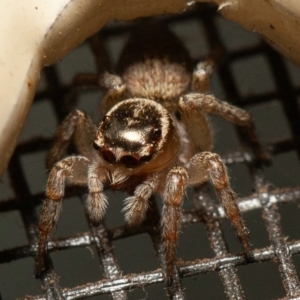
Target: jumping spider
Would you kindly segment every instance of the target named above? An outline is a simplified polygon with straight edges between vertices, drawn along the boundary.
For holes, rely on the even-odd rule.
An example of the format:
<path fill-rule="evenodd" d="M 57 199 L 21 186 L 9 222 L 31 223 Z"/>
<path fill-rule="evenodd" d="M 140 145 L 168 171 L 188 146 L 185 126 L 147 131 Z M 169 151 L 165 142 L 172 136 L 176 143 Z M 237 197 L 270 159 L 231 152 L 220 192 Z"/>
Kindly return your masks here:
<path fill-rule="evenodd" d="M 87 208 L 92 221 L 98 222 L 104 217 L 108 201 L 103 192 L 105 183 L 112 189 L 127 191 L 130 196 L 125 199 L 124 213 L 126 221 L 131 225 L 136 225 L 143 221 L 149 205 L 149 198 L 156 192 L 162 197 L 163 205 L 161 224 L 166 279 L 172 279 L 175 270 L 176 246 L 179 234 L 183 197 L 187 187 L 199 185 L 210 180 L 228 216 L 236 230 L 246 254 L 251 253 L 246 229 L 227 175 L 226 168 L 219 155 L 211 152 L 213 141 L 205 113 L 218 115 L 233 123 L 253 131 L 253 123 L 251 117 L 246 111 L 216 99 L 213 95 L 208 94 L 210 76 L 213 70 L 213 62 L 207 61 L 198 64 L 194 71 L 189 54 L 177 37 L 161 24 L 151 22 L 136 30 L 129 39 L 122 52 L 117 70 L 121 77 L 105 72 L 98 75 L 99 85 L 108 90 L 101 104 L 102 121 L 97 129 L 89 116 L 78 110 L 71 112 L 62 123 L 57 131 L 54 143 L 48 155 L 48 167 L 52 168 L 47 182 L 46 195 L 39 222 L 38 255 L 38 270 L 43 270 L 48 236 L 53 231 L 59 216 L 66 181 L 72 184 L 87 185 L 89 192 L 87 199 Z M 71 139 L 74 140 L 80 154 L 63 158 Z"/>

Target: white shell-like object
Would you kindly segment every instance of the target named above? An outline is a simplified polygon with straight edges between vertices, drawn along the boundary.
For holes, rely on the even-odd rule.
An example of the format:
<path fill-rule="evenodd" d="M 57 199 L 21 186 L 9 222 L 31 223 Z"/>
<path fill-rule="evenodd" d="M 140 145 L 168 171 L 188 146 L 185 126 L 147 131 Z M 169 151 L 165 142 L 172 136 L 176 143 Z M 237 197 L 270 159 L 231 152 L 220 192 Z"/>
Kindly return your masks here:
<path fill-rule="evenodd" d="M 0 176 L 5 169 L 17 142 L 20 133 L 25 121 L 40 78 L 40 72 L 43 67 L 54 63 L 75 47 L 102 27 L 111 19 L 124 20 L 130 20 L 140 17 L 168 13 L 180 13 L 186 8 L 186 0 L 165 0 L 161 1 L 151 0 L 142 1 L 128 0 L 96 0 L 92 1 L 80 0 L 28 0 L 24 1 L 12 0 L 0 0 L 0 18 L 1 22 L 0 31 L 0 140 Z"/>
<path fill-rule="evenodd" d="M 38 84 L 41 70 L 44 66 L 54 63 L 75 47 L 102 27 L 111 19 L 124 20 L 131 20 L 139 17 L 170 13 L 179 13 L 196 1 L 184 0 L 146 0 L 142 1 L 128 0 L 97 0 L 93 1 L 79 0 L 27 0 L 22 2 L 15 0 L 0 0 L 0 18 L 1 22 L 0 31 L 0 168 L 0 176 L 5 169 L 17 142 L 20 133 L 25 121 Z M 237 22 L 250 31 L 256 31 L 266 37 L 270 43 L 282 53 L 300 65 L 300 41 L 299 36 L 300 0 L 196 0 L 200 2 L 213 2 L 218 5 L 220 13 L 227 19 Z"/>
<path fill-rule="evenodd" d="M 197 0 L 197 2 L 212 2 L 218 5 L 218 9 L 224 18 L 238 23 L 247 30 L 257 32 L 266 38 L 266 39 L 272 46 L 299 66 L 300 66 L 300 41 L 299 37 L 300 27 L 300 0 Z"/>

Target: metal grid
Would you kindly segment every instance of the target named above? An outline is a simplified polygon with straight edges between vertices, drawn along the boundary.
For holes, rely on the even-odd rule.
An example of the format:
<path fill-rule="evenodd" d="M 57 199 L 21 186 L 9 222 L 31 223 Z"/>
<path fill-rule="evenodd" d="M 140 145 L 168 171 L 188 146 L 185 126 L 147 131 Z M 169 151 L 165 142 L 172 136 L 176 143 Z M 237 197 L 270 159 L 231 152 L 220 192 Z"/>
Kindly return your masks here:
<path fill-rule="evenodd" d="M 232 171 L 231 176 L 236 191 L 241 195 L 239 204 L 251 233 L 250 239 L 253 246 L 253 261 L 246 261 L 235 238 L 233 231 L 225 220 L 224 212 L 206 186 L 195 192 L 193 206 L 189 200 L 182 220 L 183 232 L 178 248 L 178 257 L 185 257 L 187 248 L 212 247 L 189 259 L 179 259 L 178 264 L 180 276 L 172 288 L 166 289 L 159 262 L 161 258 L 159 247 L 159 202 L 153 201 L 145 223 L 140 228 L 130 228 L 126 224 L 110 225 L 110 218 L 118 218 L 109 214 L 101 225 L 95 227 L 87 220 L 86 230 L 59 232 L 63 225 L 59 223 L 56 234 L 49 243 L 49 251 L 54 261 L 53 265 L 41 279 L 33 279 L 34 259 L 36 254 L 37 224 L 46 176 L 44 171 L 32 169 L 37 162 L 42 165 L 42 158 L 50 146 L 56 122 L 60 122 L 73 107 L 83 106 L 88 102 L 96 103 L 100 95 L 98 91 L 78 90 L 70 89 L 72 75 L 65 75 L 65 68 L 69 68 L 64 62 L 44 70 L 41 85 L 37 93 L 34 105 L 40 124 L 28 125 L 31 135 L 24 134 L 12 158 L 2 185 L 2 200 L 0 206 L 3 221 L 0 255 L 0 290 L 3 300 L 19 297 L 23 299 L 85 299 L 96 295 L 100 299 L 199 299 L 296 299 L 300 298 L 300 288 L 297 270 L 300 266 L 296 255 L 300 253 L 300 235 L 297 230 L 300 212 L 297 206 L 300 199 L 300 171 L 299 167 L 300 147 L 300 115 L 298 99 L 300 92 L 299 70 L 289 63 L 264 42 L 248 33 L 250 42 L 240 35 L 227 37 L 223 34 L 233 26 L 216 15 L 214 7 L 206 5 L 199 5 L 184 14 L 165 18 L 172 29 L 177 30 L 187 44 L 195 43 L 195 36 L 188 38 L 196 27 L 205 50 L 194 51 L 193 58 L 196 62 L 215 49 L 221 49 L 225 54 L 219 64 L 212 90 L 219 97 L 251 111 L 255 117 L 262 116 L 257 125 L 263 146 L 271 155 L 271 166 L 263 168 L 257 165 L 252 154 L 239 149 L 248 142 L 239 128 L 230 127 L 229 132 L 224 131 L 225 138 L 217 122 L 215 126 L 220 142 L 216 137 L 217 150 Z M 127 250 L 115 251 L 115 246 L 118 241 L 127 239 L 132 246 L 132 236 L 149 236 L 152 243 L 133 245 L 130 252 L 149 254 L 153 247 L 157 257 L 157 266 L 146 271 L 147 260 L 143 261 L 138 272 L 133 273 L 122 268 L 118 254 Z M 87 276 L 89 264 L 81 265 L 80 284 L 76 282 L 73 286 L 65 287 L 65 278 L 74 277 L 72 269 L 81 259 L 68 254 L 72 261 L 69 265 L 65 255 L 61 260 L 54 258 L 62 253 L 71 253 L 72 249 L 90 249 L 99 259 L 101 271 L 98 272 L 98 262 L 95 257 L 92 263 L 97 270 L 92 280 Z M 86 190 L 68 186 L 65 199 L 70 206 L 64 209 L 61 219 L 67 213 L 81 217 Z M 104 29 L 101 34 L 108 46 L 114 40 L 116 44 L 124 40 L 134 24 L 117 23 Z M 19 289 L 17 279 L 23 281 L 22 275 L 32 279 L 37 287 L 32 293 L 29 284 L 22 294 L 8 292 Z M 80 66 L 80 61 L 92 61 L 91 55 L 82 59 L 81 50 L 88 46 L 84 45 L 79 48 L 74 69 L 81 72 L 94 67 L 90 64 Z M 6 242 L 21 228 L 25 235 L 12 244 Z M 242 87 L 243 73 L 247 81 L 252 72 L 254 79 Z M 65 226 L 75 226 L 77 222 L 66 217 Z M 30 258 L 22 270 L 16 262 Z M 73 206 L 74 196 L 78 201 L 78 216 Z M 130 255 L 129 265 L 133 265 L 138 258 Z M 21 220 L 8 218 L 11 214 L 21 216 Z M 196 228 L 190 236 L 187 232 L 190 227 Z M 237 141 L 230 137 L 236 129 Z M 271 111 L 279 109 L 278 114 L 274 117 Z M 6 184 L 11 189 L 4 193 Z M 89 111 L 96 115 L 93 106 Z M 254 269 L 257 262 L 264 262 Z M 280 132 L 286 126 L 286 133 Z M 186 26 L 187 32 L 180 31 Z M 85 250 L 84 255 L 92 256 Z M 220 127 L 228 126 L 221 122 Z M 264 77 L 269 76 L 269 83 Z M 258 238 L 262 235 L 262 243 Z"/>

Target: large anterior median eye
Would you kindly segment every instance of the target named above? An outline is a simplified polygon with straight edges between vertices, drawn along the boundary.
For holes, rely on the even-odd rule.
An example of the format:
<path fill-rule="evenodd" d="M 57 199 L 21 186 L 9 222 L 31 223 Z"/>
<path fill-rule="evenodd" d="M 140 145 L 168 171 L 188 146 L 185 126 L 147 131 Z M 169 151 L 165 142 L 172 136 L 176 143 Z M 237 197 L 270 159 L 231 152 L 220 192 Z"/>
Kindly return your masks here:
<path fill-rule="evenodd" d="M 108 162 L 109 163 L 114 164 L 116 162 L 116 158 L 112 151 L 105 149 L 107 150 L 103 150 L 102 149 L 101 154 L 104 160 Z"/>
<path fill-rule="evenodd" d="M 139 163 L 139 159 L 138 159 L 135 157 L 130 155 L 127 155 L 123 156 L 120 160 L 121 163 L 128 168 L 132 168 L 137 167 Z"/>

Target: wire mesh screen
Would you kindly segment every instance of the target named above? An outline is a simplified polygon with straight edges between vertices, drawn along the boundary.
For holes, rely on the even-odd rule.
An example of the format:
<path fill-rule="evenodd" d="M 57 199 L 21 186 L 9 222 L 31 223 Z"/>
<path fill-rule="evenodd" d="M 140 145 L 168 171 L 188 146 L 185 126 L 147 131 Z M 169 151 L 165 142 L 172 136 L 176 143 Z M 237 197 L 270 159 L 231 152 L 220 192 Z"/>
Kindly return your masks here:
<path fill-rule="evenodd" d="M 261 167 L 254 163 L 254 156 L 240 147 L 247 142 L 244 134 L 231 124 L 217 118 L 211 119 L 215 142 L 214 151 L 220 154 L 228 167 L 233 188 L 238 196 L 240 208 L 250 233 L 250 240 L 253 250 L 253 261 L 247 261 L 242 254 L 242 249 L 222 208 L 207 184 L 197 191 L 189 190 L 185 200 L 181 231 L 177 254 L 180 277 L 172 289 L 168 289 L 164 283 L 159 252 L 160 234 L 159 226 L 161 203 L 159 199 L 153 200 L 145 222 L 137 228 L 126 225 L 121 212 L 125 194 L 106 191 L 109 199 L 109 207 L 104 222 L 96 227 L 89 221 L 84 205 L 87 189 L 67 186 L 60 221 L 48 244 L 52 265 L 42 278 L 34 278 L 34 263 L 37 251 L 37 224 L 47 178 L 45 158 L 57 126 L 74 107 L 84 110 L 98 123 L 99 102 L 103 94 L 100 90 L 71 88 L 73 78 L 77 73 L 96 72 L 96 64 L 87 42 L 70 53 L 58 64 L 44 69 L 36 97 L 23 133 L 1 184 L 0 222 L 0 292 L 3 299 L 169 299 L 299 299 L 300 287 L 297 273 L 300 268 L 300 234 L 298 227 L 300 216 L 300 132 L 299 119 L 300 71 L 256 35 L 242 30 L 238 25 L 224 20 L 217 15 L 214 6 L 199 5 L 178 16 L 169 16 L 162 19 L 178 36 L 189 50 L 195 63 L 203 59 L 216 49 L 222 49 L 223 54 L 212 80 L 212 93 L 219 98 L 246 109 L 253 115 L 260 141 L 266 151 L 270 154 L 271 162 L 269 166 Z M 113 62 L 116 63 L 119 54 L 134 24 L 116 22 L 109 25 L 100 32 Z"/>

